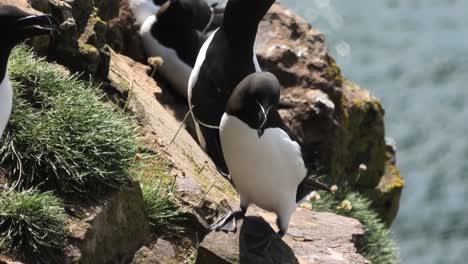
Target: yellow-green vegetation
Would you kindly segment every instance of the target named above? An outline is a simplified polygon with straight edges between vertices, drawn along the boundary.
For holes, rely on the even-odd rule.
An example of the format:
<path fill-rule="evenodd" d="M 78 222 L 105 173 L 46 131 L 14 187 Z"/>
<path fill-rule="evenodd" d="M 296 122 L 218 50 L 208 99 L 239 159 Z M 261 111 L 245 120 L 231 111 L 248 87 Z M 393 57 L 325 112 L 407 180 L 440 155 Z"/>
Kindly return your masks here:
<path fill-rule="evenodd" d="M 148 214 L 149 221 L 153 231 L 159 234 L 164 233 L 173 234 L 184 231 L 180 224 L 186 219 L 183 217 L 184 211 L 176 202 L 175 189 L 175 179 L 170 176 L 170 162 L 162 156 L 142 156 L 138 155 L 138 159 L 132 167 L 131 172 L 134 179 L 139 181 L 142 191 L 146 209 Z"/>
<path fill-rule="evenodd" d="M 328 65 L 326 69 L 324 70 L 325 76 L 328 80 L 332 80 L 336 82 L 336 84 L 340 85 L 342 84 L 344 80 L 342 74 L 341 75 L 341 70 L 336 62 L 332 57 L 327 55 L 326 59 Z"/>
<path fill-rule="evenodd" d="M 135 155 L 136 146 L 132 127 L 119 112 L 100 101 L 97 87 L 78 79 L 78 76 L 65 75 L 58 67 L 35 57 L 26 46 L 21 46 L 13 51 L 10 61 L 9 70 L 14 88 L 14 108 L 8 128 L 0 144 L 0 165 L 8 170 L 12 181 L 20 190 L 40 185 L 41 190 L 52 190 L 64 198 L 84 198 L 95 197 L 119 188 L 129 182 L 128 169 Z"/>
<path fill-rule="evenodd" d="M 357 219 L 362 223 L 366 232 L 367 239 L 360 245 L 359 252 L 372 263 L 385 264 L 393 264 L 398 263 L 398 255 L 396 247 L 392 239 L 389 231 L 381 221 L 377 213 L 371 209 L 371 203 L 369 199 L 358 193 L 347 190 L 342 190 L 333 195 L 333 194 L 321 192 L 320 195 L 321 199 L 313 201 L 312 206 L 314 210 L 331 212 Z"/>
<path fill-rule="evenodd" d="M 6 170 L 11 188 L 8 192 L 0 193 L 0 232 L 1 254 L 15 255 L 28 263 L 64 263 L 60 256 L 64 245 L 67 217 L 61 200 L 96 199 L 102 195 L 127 186 L 130 180 L 129 169 L 134 159 L 136 151 L 136 143 L 133 128 L 121 111 L 102 102 L 98 87 L 69 75 L 61 68 L 36 57 L 24 44 L 13 50 L 9 64 L 9 72 L 14 89 L 14 107 L 9 124 L 0 142 L 0 166 Z"/>
<path fill-rule="evenodd" d="M 66 220 L 66 216 L 63 207 L 62 201 L 50 192 L 40 193 L 36 191 L 28 191 L 20 192 L 12 191 L 8 193 L 0 193 L 0 253 L 5 253 L 16 256 L 21 259 L 27 259 L 29 263 L 63 263 L 60 253 L 64 245 L 64 228 Z"/>
<path fill-rule="evenodd" d="M 385 134 L 383 120 L 384 111 L 378 99 L 371 97 L 369 93 L 358 86 L 346 80 L 343 86 L 346 96 L 344 122 L 343 126 L 345 127 L 343 138 L 344 142 L 340 145 L 345 147 L 338 153 L 346 153 L 345 159 L 336 163 L 342 166 L 345 165 L 344 174 L 349 182 L 353 182 L 359 174 L 359 179 L 356 184 L 357 186 L 372 189 L 378 185 L 381 177 L 384 173 L 385 164 L 385 143 L 384 136 Z M 357 169 L 360 164 L 366 164 L 367 170 L 361 173 Z M 348 159 L 353 157 L 353 160 Z"/>
<path fill-rule="evenodd" d="M 173 180 L 170 176 L 170 161 L 166 159 L 163 155 L 137 154 L 135 161 L 132 165 L 130 169 L 130 173 L 133 179 L 140 182 L 145 183 L 156 181 L 161 181 L 165 186 L 169 186 Z"/>

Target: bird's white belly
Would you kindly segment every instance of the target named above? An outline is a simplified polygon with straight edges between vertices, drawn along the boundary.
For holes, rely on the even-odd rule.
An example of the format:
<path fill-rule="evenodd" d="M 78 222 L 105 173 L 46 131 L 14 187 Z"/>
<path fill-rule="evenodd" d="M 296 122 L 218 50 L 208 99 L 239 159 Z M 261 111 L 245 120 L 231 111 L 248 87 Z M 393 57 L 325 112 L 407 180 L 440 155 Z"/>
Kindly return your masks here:
<path fill-rule="evenodd" d="M 289 140 L 285 132 L 278 128 L 273 128 L 267 129 L 262 137 L 258 138 L 257 132 L 249 127 L 237 118 L 224 113 L 221 123 L 220 130 L 221 142 L 224 156 L 237 190 L 243 199 L 249 203 L 253 203 L 265 210 L 277 212 L 295 205 L 296 194 L 298 186 L 306 174 L 301 155 L 292 157 L 286 154 L 291 152 L 282 148 L 288 145 L 278 143 L 286 136 Z"/>
<path fill-rule="evenodd" d="M 0 139 L 3 134 L 3 132 L 8 122 L 11 113 L 12 107 L 12 90 L 11 85 L 8 78 L 8 73 L 6 73 L 3 81 L 1 82 L 0 87 Z"/>
<path fill-rule="evenodd" d="M 140 28 L 140 34 L 146 54 L 150 57 L 161 57 L 164 63 L 158 67 L 158 72 L 163 76 L 180 95 L 187 96 L 187 85 L 191 71 L 191 67 L 180 59 L 174 49 L 162 45 L 151 33 L 151 28 L 157 20 L 156 15 L 149 16 Z"/>

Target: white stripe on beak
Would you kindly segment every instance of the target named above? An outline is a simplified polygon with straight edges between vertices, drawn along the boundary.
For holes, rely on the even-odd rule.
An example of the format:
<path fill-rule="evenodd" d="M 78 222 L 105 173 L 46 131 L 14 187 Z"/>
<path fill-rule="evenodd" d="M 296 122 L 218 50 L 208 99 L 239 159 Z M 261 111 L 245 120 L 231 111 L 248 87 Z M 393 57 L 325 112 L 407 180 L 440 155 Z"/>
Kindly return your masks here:
<path fill-rule="evenodd" d="M 265 110 L 261 104 L 257 101 L 256 102 L 260 107 L 264 116 L 264 119 L 261 125 L 260 126 L 261 129 L 265 124 L 267 121 L 267 112 L 265 112 Z M 268 110 L 270 109 L 269 107 Z"/>

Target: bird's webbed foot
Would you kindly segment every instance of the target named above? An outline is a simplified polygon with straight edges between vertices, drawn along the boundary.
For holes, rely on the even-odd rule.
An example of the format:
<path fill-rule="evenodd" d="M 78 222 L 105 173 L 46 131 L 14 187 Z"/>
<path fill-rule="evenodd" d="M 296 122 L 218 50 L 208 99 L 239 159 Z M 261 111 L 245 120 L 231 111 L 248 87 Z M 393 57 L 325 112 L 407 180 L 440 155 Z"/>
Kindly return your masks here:
<path fill-rule="evenodd" d="M 242 209 L 235 211 L 231 212 L 217 220 L 211 226 L 210 224 L 209 230 L 214 231 L 232 232 L 236 232 L 237 228 L 237 221 L 245 217 L 246 209 Z"/>

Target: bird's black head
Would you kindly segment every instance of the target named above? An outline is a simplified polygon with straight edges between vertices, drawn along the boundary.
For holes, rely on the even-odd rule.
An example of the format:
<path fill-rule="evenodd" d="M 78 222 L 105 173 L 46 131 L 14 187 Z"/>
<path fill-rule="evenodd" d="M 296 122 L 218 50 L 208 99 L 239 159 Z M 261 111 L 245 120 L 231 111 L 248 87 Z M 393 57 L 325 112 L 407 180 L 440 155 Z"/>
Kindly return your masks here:
<path fill-rule="evenodd" d="M 0 5 L 0 46 L 3 48 L 11 48 L 29 38 L 34 36 L 51 34 L 53 31 L 53 23 L 51 17 L 47 15 L 36 15 L 30 14 L 14 6 L 4 5 Z"/>
<path fill-rule="evenodd" d="M 251 128 L 257 130 L 259 137 L 263 136 L 264 130 L 269 126 L 269 115 L 278 107 L 280 96 L 280 85 L 276 77 L 272 74 L 268 72 L 258 72 L 256 73 L 252 73 L 240 82 L 231 95 L 228 101 L 226 112 L 230 115 L 235 116 L 247 124 Z"/>

